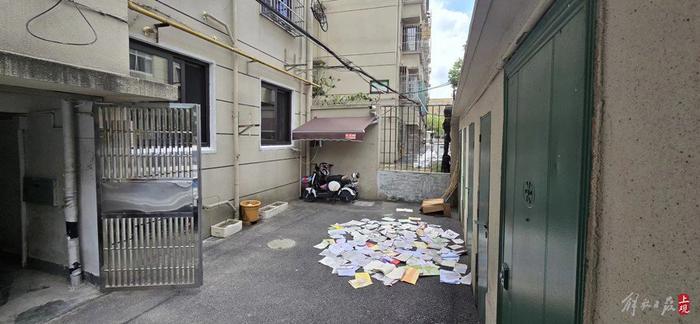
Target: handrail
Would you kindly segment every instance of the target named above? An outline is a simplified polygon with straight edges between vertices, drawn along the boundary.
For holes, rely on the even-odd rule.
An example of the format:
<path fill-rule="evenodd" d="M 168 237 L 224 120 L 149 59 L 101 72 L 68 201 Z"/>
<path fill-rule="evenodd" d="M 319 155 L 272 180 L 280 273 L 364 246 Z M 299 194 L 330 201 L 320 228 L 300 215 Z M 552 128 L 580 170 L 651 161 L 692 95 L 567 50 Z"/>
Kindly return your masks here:
<path fill-rule="evenodd" d="M 199 38 L 231 51 L 239 55 L 259 63 L 272 69 L 301 81 L 309 85 L 319 86 L 311 81 L 295 75 L 256 58 L 244 52 L 239 49 L 206 35 L 172 19 L 162 16 L 132 1 L 128 1 L 128 7 L 129 9 L 166 24 Z"/>

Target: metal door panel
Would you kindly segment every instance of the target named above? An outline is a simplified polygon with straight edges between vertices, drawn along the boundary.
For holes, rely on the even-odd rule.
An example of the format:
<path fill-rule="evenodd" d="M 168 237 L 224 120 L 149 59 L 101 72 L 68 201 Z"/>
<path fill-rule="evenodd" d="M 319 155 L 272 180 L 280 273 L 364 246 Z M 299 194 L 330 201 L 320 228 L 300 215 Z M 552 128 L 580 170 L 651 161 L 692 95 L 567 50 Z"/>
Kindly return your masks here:
<path fill-rule="evenodd" d="M 518 301 L 512 307 L 513 317 L 521 321 L 525 318 L 527 322 L 538 323 L 543 322 L 542 305 L 545 276 L 544 267 L 548 188 L 547 187 L 549 115 L 551 63 L 551 43 L 548 43 L 524 65 L 520 73 L 518 96 L 518 109 L 515 113 L 517 122 L 516 129 L 513 133 L 517 152 L 513 186 L 515 193 L 513 219 L 514 224 L 513 239 L 514 245 L 511 266 L 513 272 L 511 294 L 513 299 Z"/>
<path fill-rule="evenodd" d="M 201 175 L 198 167 L 200 159 L 200 138 L 198 128 L 198 106 L 190 104 L 119 105 L 111 104 L 95 105 L 97 181 L 100 257 L 100 280 L 102 289 L 118 289 L 163 286 L 192 287 L 202 284 L 202 267 L 200 229 L 201 202 L 199 196 Z"/>
<path fill-rule="evenodd" d="M 548 304 L 545 308 L 545 323 L 571 323 L 575 322 L 578 260 L 577 253 L 579 238 L 579 214 L 581 209 L 582 175 L 584 156 L 582 147 L 584 134 L 585 90 L 585 55 L 580 54 L 585 52 L 585 12 L 582 10 L 567 23 L 553 39 L 552 86 L 550 141 L 548 184 L 549 189 L 547 232 L 545 301 L 557 301 Z"/>
<path fill-rule="evenodd" d="M 478 306 L 481 321 L 485 322 L 485 297 L 488 290 L 488 239 L 490 184 L 490 167 L 491 161 L 490 157 L 491 145 L 491 115 L 489 113 L 481 117 L 480 123 L 479 148 L 480 153 L 479 166 L 479 177 L 477 225 L 477 251 L 477 308 Z"/>
<path fill-rule="evenodd" d="M 467 179 L 467 226 L 467 233 L 466 237 L 467 247 L 471 252 L 473 233 L 473 194 L 474 160 L 474 143 L 475 127 L 474 123 L 470 123 L 468 127 L 468 156 Z"/>
<path fill-rule="evenodd" d="M 152 180 L 146 181 L 111 182 L 106 181 L 101 184 L 101 210 L 102 214 L 124 214 L 135 213 L 140 214 L 163 213 L 181 212 L 188 213 L 193 213 L 195 206 L 193 183 L 191 180 Z"/>
<path fill-rule="evenodd" d="M 502 261 L 500 272 L 499 323 L 572 323 L 577 321 L 580 286 L 581 256 L 581 220 L 584 215 L 584 161 L 589 157 L 584 149 L 586 134 L 587 59 L 588 41 L 587 22 L 590 16 L 584 1 L 560 2 L 545 16 L 532 33 L 506 66 L 506 124 L 504 150 L 503 213 L 501 249 Z"/>
<path fill-rule="evenodd" d="M 463 228 L 466 232 L 466 225 L 465 221 L 466 217 L 466 209 L 465 207 L 467 191 L 466 182 L 465 178 L 466 174 L 463 170 L 465 170 L 466 166 L 466 158 L 467 152 L 465 151 L 465 147 L 467 142 L 466 133 L 465 129 L 459 129 L 458 133 L 460 146 L 459 150 L 460 154 L 460 158 L 459 163 L 461 173 L 459 179 L 459 221 L 463 224 Z"/>

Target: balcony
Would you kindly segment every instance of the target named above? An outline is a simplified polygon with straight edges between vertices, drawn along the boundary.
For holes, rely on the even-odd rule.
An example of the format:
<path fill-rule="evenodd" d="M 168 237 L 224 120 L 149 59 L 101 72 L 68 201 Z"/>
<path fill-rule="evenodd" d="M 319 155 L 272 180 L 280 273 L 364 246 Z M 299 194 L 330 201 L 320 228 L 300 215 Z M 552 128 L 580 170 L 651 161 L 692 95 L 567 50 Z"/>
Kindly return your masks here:
<path fill-rule="evenodd" d="M 295 37 L 303 36 L 303 35 L 286 20 L 292 21 L 295 25 L 304 28 L 304 6 L 302 0 L 266 0 L 264 1 L 274 9 L 274 11 L 262 5 L 261 6 L 261 15 L 267 18 Z"/>

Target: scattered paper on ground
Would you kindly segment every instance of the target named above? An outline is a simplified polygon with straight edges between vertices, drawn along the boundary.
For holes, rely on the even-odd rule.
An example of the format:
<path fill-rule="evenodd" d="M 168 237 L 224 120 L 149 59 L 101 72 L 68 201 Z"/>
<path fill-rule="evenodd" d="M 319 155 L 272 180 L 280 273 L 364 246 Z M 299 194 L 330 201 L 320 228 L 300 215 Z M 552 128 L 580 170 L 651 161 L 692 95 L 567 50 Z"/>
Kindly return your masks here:
<path fill-rule="evenodd" d="M 349 280 L 350 285 L 354 288 L 356 289 L 361 288 L 368 286 L 372 284 L 372 282 L 371 278 L 368 273 L 365 272 L 355 273 L 355 279 L 353 279 Z"/>
<path fill-rule="evenodd" d="M 406 269 L 402 278 L 401 281 L 409 283 L 415 285 L 418 279 L 419 275 L 419 274 L 418 270 L 412 267 L 410 267 Z"/>
<path fill-rule="evenodd" d="M 428 277 L 439 276 L 439 281 L 448 284 L 471 284 L 471 275 L 466 264 L 458 262 L 465 253 L 464 241 L 458 238 L 460 234 L 448 229 L 444 229 L 439 225 L 429 224 L 418 217 L 396 218 L 391 214 L 385 214 L 381 220 L 371 220 L 366 218 L 328 226 L 328 237 L 313 247 L 322 250 L 319 254 L 324 257 L 318 262 L 331 268 L 331 273 L 341 277 L 355 277 L 347 282 L 355 289 L 366 287 L 372 284 L 372 277 L 386 286 L 391 286 L 399 282 L 415 285 L 420 277 Z M 413 212 L 409 208 L 397 211 Z"/>

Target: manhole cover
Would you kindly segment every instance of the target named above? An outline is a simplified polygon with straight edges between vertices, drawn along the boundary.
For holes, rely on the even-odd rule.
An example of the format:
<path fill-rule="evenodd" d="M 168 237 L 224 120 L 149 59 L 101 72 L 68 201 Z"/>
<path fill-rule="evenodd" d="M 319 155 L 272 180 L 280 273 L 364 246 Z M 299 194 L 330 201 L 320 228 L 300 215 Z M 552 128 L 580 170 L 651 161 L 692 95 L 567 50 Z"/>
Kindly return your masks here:
<path fill-rule="evenodd" d="M 267 246 L 272 249 L 279 249 L 277 250 L 288 249 L 293 247 L 297 244 L 294 240 L 288 239 L 277 239 L 271 241 L 267 243 Z"/>

